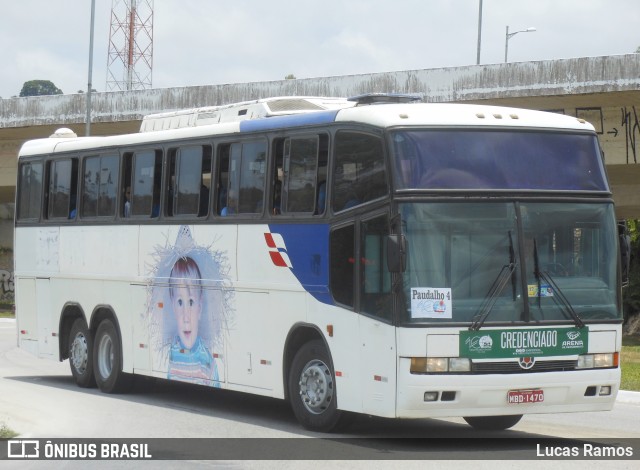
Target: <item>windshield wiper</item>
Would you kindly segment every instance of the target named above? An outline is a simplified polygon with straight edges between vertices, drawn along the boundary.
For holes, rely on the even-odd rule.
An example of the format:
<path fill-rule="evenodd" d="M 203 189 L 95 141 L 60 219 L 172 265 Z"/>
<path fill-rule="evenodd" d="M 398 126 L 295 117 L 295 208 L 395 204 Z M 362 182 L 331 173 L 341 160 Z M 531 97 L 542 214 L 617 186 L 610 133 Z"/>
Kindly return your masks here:
<path fill-rule="evenodd" d="M 473 321 L 469 328 L 470 331 L 479 330 L 491 312 L 499 296 L 504 289 L 509 279 L 511 279 L 512 285 L 513 299 L 516 300 L 516 292 L 515 271 L 517 264 L 515 261 L 515 255 L 511 233 L 511 231 L 508 232 L 509 244 L 509 264 L 503 266 L 489 289 L 478 311 L 472 319 Z"/>
<path fill-rule="evenodd" d="M 541 308 L 541 280 L 550 285 L 553 290 L 552 298 L 557 305 L 562 308 L 564 306 L 563 311 L 571 317 L 578 328 L 583 328 L 585 325 L 583 321 L 573 308 L 571 304 L 557 284 L 547 271 L 541 271 L 539 268 L 539 260 L 537 250 L 537 243 L 534 237 L 533 242 L 534 272 L 537 282 L 537 287 L 538 307 Z M 556 296 L 560 300 L 560 304 L 556 299 Z"/>

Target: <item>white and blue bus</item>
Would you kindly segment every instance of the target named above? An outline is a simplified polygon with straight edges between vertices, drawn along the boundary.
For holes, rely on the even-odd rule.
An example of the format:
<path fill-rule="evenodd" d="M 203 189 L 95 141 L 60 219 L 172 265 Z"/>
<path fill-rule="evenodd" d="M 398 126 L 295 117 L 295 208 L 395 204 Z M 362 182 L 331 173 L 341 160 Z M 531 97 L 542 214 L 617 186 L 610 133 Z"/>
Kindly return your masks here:
<path fill-rule="evenodd" d="M 491 106 L 417 103 L 403 96 L 365 95 L 352 100 L 288 97 L 148 116 L 138 134 L 79 138 L 62 129 L 50 138 L 26 142 L 19 154 L 15 238 L 15 282 L 19 346 L 45 359 L 68 360 L 76 384 L 110 393 L 125 391 L 137 374 L 290 400 L 296 418 L 310 430 L 331 431 L 355 413 L 396 418 L 462 417 L 475 428 L 504 429 L 515 425 L 524 414 L 611 410 L 619 388 L 622 311 L 620 247 L 612 197 L 596 133 L 588 122 L 564 115 Z"/>

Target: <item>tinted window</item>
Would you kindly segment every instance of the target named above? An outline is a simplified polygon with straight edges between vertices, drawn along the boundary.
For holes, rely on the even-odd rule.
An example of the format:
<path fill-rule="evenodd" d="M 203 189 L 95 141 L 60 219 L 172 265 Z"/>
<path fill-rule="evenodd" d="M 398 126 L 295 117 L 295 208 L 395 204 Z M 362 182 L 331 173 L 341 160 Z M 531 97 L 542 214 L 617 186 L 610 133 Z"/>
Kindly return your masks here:
<path fill-rule="evenodd" d="M 263 210 L 266 169 L 266 161 L 267 147 L 264 141 L 233 144 L 230 148 L 230 154 L 228 168 L 228 182 L 225 189 L 220 191 L 225 201 L 221 201 L 222 208 L 221 215 L 229 215 L 239 213 L 259 213 Z M 221 167 L 226 164 L 221 160 Z"/>
<path fill-rule="evenodd" d="M 131 207 L 131 216 L 148 216 L 155 217 L 159 216 L 160 198 L 161 158 L 161 152 L 150 150 L 135 153 L 133 156 L 133 175 L 131 187 L 132 194 Z"/>
<path fill-rule="evenodd" d="M 388 192 L 382 140 L 377 137 L 361 133 L 347 132 L 338 132 L 336 139 L 335 161 L 333 187 L 333 200 L 332 207 L 335 212 L 345 210 L 375 199 L 385 196 Z"/>
<path fill-rule="evenodd" d="M 398 188 L 453 189 L 531 189 L 608 191 L 602 162 L 596 137 L 592 135 L 544 132 L 453 130 L 442 131 L 430 130 L 400 131 L 393 134 L 393 140 L 396 165 L 396 184 Z"/>
<path fill-rule="evenodd" d="M 355 266 L 355 229 L 353 224 L 336 229 L 331 233 L 330 248 L 331 263 L 330 276 L 331 291 L 334 298 L 337 302 L 351 307 L 354 307 Z"/>
<path fill-rule="evenodd" d="M 391 281 L 391 276 L 386 263 L 386 238 L 389 233 L 388 219 L 385 215 L 361 223 L 361 262 L 360 269 L 362 282 L 360 282 L 361 292 L 361 306 L 360 310 L 369 314 L 391 320 L 392 316 Z"/>
<path fill-rule="evenodd" d="M 285 177 L 286 181 L 285 204 L 284 212 L 305 213 L 314 213 L 316 204 L 316 194 L 318 163 L 318 138 L 314 136 L 309 138 L 304 138 L 288 139 L 285 144 Z"/>
<path fill-rule="evenodd" d="M 189 215 L 206 216 L 208 212 L 211 180 L 211 146 L 191 146 L 170 150 L 169 187 L 167 194 L 168 201 L 167 208 L 168 215 Z"/>
<path fill-rule="evenodd" d="M 48 196 L 49 200 L 49 208 L 48 212 L 49 218 L 57 218 L 74 219 L 76 215 L 77 193 L 77 159 L 67 159 L 63 160 L 51 161 L 49 164 L 49 192 Z"/>
<path fill-rule="evenodd" d="M 85 158 L 84 163 L 83 185 L 82 192 L 82 217 L 92 217 L 111 216 L 115 215 L 119 167 L 119 155 L 111 155 L 109 156 L 98 156 Z"/>
<path fill-rule="evenodd" d="M 34 162 L 30 163 L 20 164 L 19 177 L 18 217 L 20 220 L 33 219 L 38 219 L 40 214 L 42 191 L 43 164 L 40 162 Z"/>

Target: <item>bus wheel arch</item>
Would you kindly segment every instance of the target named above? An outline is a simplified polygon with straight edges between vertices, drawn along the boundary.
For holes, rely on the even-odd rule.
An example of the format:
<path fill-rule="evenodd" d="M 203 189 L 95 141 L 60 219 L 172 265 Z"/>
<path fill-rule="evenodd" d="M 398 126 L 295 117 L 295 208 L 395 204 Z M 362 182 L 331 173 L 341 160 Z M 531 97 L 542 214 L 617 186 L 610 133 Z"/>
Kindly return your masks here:
<path fill-rule="evenodd" d="M 296 354 L 304 344 L 314 340 L 324 340 L 323 336 L 319 329 L 313 325 L 303 324 L 297 324 L 292 328 L 287 336 L 283 357 L 283 383 L 285 399 L 289 400 L 288 380 L 293 360 Z"/>
<path fill-rule="evenodd" d="M 347 413 L 337 409 L 337 394 L 334 368 L 330 352 L 323 338 L 316 337 L 302 343 L 293 356 L 287 375 L 287 388 L 290 404 L 297 419 L 305 428 L 315 431 L 324 432 L 331 432 L 346 423 Z"/>

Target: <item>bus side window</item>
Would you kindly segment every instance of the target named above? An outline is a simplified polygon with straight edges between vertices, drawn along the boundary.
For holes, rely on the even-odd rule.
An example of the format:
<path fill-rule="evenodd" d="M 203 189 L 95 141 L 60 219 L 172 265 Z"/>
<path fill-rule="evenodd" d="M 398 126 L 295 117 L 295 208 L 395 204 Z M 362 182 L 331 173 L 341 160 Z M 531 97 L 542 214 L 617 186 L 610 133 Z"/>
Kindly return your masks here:
<path fill-rule="evenodd" d="M 261 213 L 263 209 L 266 174 L 266 165 L 267 147 L 264 141 L 242 143 L 242 153 L 240 169 L 238 203 L 238 213 Z"/>
<path fill-rule="evenodd" d="M 48 218 L 56 218 L 75 219 L 77 214 L 77 193 L 78 171 L 78 158 L 55 160 L 49 162 L 48 167 Z"/>
<path fill-rule="evenodd" d="M 188 215 L 202 217 L 208 214 L 211 177 L 211 146 L 189 146 L 169 150 L 169 167 L 166 210 L 168 216 L 177 215 Z"/>
<path fill-rule="evenodd" d="M 318 165 L 318 157 L 319 139 L 317 135 L 312 137 L 292 138 L 286 140 L 284 150 L 284 188 L 282 201 L 284 205 L 283 212 L 288 213 L 314 213 L 316 204 Z"/>
<path fill-rule="evenodd" d="M 104 156 L 96 156 L 86 157 L 84 161 L 83 182 L 81 190 L 82 194 L 81 209 L 81 213 L 82 217 L 106 217 L 115 215 L 117 188 L 117 180 L 119 172 L 119 155 L 106 155 Z"/>
<path fill-rule="evenodd" d="M 132 176 L 133 154 L 128 152 L 123 155 L 123 173 L 120 186 L 121 190 L 120 217 L 129 218 L 131 215 L 131 202 L 132 192 L 131 188 L 132 184 Z"/>
<path fill-rule="evenodd" d="M 345 210 L 384 196 L 388 194 L 388 189 L 382 140 L 378 137 L 362 133 L 342 131 L 337 133 L 336 140 L 335 160 L 333 186 L 332 207 L 334 212 Z"/>
<path fill-rule="evenodd" d="M 176 174 L 177 158 L 179 150 L 180 149 L 172 148 L 168 150 L 168 154 L 167 165 L 168 163 L 167 173 L 165 198 L 165 207 L 166 215 L 170 217 L 174 215 L 174 211 L 176 195 Z"/>
<path fill-rule="evenodd" d="M 316 204 L 314 214 L 320 215 L 324 214 L 326 206 L 327 178 L 328 174 L 327 170 L 328 168 L 328 156 L 329 140 L 327 134 L 321 134 L 319 142 L 318 157 L 317 187 L 316 194 Z"/>
<path fill-rule="evenodd" d="M 160 208 L 160 193 L 162 161 L 162 152 L 158 150 L 144 150 L 133 154 L 131 196 L 131 216 L 143 216 L 155 218 L 159 216 Z"/>
<path fill-rule="evenodd" d="M 24 163 L 20 165 L 19 171 L 18 194 L 19 194 L 18 201 L 17 216 L 18 220 L 35 220 L 39 219 L 41 211 L 41 206 L 43 175 L 43 163 L 39 161 Z"/>
<path fill-rule="evenodd" d="M 283 168 L 284 162 L 284 147 L 286 139 L 279 138 L 274 140 L 273 145 L 273 173 L 271 177 L 271 213 L 274 215 L 280 215 L 282 212 L 282 183 L 284 176 L 284 172 Z"/>
<path fill-rule="evenodd" d="M 389 226 L 388 217 L 384 215 L 362 222 L 360 232 L 361 236 L 360 265 L 361 282 L 360 283 L 361 294 L 360 311 L 389 320 L 392 320 L 391 274 L 387 268 L 386 259 L 386 240 L 389 233 Z"/>
<path fill-rule="evenodd" d="M 235 214 L 254 214 L 262 212 L 263 208 L 266 176 L 266 163 L 267 147 L 264 141 L 236 143 L 230 145 L 230 154 L 228 158 L 228 174 L 225 201 L 220 202 L 221 207 L 220 214 L 224 216 Z M 222 175 L 225 155 L 221 152 L 220 167 L 221 183 L 225 183 Z"/>
<path fill-rule="evenodd" d="M 226 216 L 235 213 L 236 209 L 235 201 L 229 201 L 230 167 L 231 152 L 232 144 L 223 144 L 218 147 L 218 153 L 217 194 L 216 198 L 217 204 L 217 212 L 219 215 Z M 234 204 L 232 208 L 228 204 L 228 203 Z M 237 152 L 239 146 L 235 144 Z M 234 191 L 236 182 L 234 182 Z"/>
<path fill-rule="evenodd" d="M 339 303 L 353 308 L 355 301 L 355 227 L 353 223 L 333 230 L 330 236 L 330 285 L 333 298 Z"/>
<path fill-rule="evenodd" d="M 197 217 L 206 217 L 209 212 L 209 208 L 211 204 L 212 171 L 213 155 L 213 150 L 211 146 L 207 145 L 202 147 L 202 162 L 200 174 L 200 187 Z"/>

